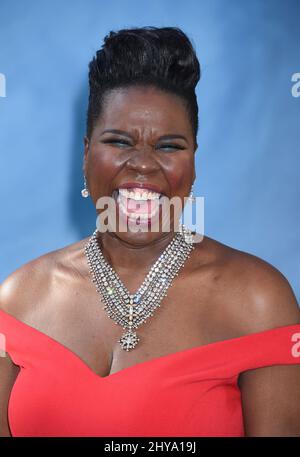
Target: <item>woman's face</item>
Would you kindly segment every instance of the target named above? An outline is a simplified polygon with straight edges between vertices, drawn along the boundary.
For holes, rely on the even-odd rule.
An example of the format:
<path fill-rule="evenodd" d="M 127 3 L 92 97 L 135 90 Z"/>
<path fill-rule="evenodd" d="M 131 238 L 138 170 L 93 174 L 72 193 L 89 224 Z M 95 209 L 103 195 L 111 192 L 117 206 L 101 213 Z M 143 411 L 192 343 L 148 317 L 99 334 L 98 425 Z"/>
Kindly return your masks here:
<path fill-rule="evenodd" d="M 84 169 L 90 194 L 95 206 L 100 197 L 108 196 L 116 198 L 120 216 L 128 222 L 138 212 L 142 214 L 139 220 L 145 228 L 149 223 L 149 217 L 161 217 L 161 213 L 156 213 L 158 198 L 160 194 L 170 199 L 176 196 L 180 198 L 183 205 L 184 197 L 188 196 L 195 177 L 194 156 L 195 148 L 193 132 L 185 106 L 180 98 L 172 94 L 165 93 L 154 87 L 147 86 L 116 89 L 107 93 L 103 110 L 94 127 L 90 140 L 85 137 Z M 114 235 L 131 244 L 146 244 L 167 234 L 160 232 L 152 232 L 148 229 L 138 232 L 118 230 L 118 225 Z"/>

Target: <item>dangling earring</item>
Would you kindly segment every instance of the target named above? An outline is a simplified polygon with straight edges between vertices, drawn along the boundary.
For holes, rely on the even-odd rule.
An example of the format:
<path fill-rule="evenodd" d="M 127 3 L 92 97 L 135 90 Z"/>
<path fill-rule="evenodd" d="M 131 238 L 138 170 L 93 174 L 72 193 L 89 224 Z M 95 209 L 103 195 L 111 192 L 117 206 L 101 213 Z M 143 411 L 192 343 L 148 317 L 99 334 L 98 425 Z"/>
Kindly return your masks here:
<path fill-rule="evenodd" d="M 188 197 L 188 201 L 191 203 L 195 202 L 196 199 L 193 193 L 193 186 L 192 184 L 190 193 Z"/>
<path fill-rule="evenodd" d="M 87 189 L 87 184 L 85 174 L 84 177 L 84 187 L 81 191 L 81 193 L 82 197 L 86 198 L 87 197 L 90 195 L 89 192 L 88 187 Z"/>
<path fill-rule="evenodd" d="M 194 234 L 196 233 L 190 230 L 188 231 L 190 232 L 185 235 L 185 239 L 187 243 L 192 244 L 194 243 Z M 187 197 L 187 201 L 191 204 L 196 201 L 196 198 L 193 193 L 193 186 L 192 184 L 189 196 Z"/>

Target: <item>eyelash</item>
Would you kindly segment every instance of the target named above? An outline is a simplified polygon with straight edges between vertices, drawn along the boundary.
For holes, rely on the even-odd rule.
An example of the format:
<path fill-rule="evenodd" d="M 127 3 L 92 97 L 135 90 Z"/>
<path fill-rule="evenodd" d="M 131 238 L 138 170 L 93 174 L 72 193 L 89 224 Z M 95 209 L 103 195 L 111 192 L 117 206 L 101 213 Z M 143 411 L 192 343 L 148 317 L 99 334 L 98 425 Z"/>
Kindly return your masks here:
<path fill-rule="evenodd" d="M 131 146 L 129 143 L 123 140 L 104 140 L 103 143 L 108 144 L 115 144 L 119 143 L 124 145 Z M 184 149 L 183 147 L 178 145 L 172 144 L 164 144 L 160 146 L 163 148 L 169 147 L 167 148 L 169 148 L 181 150 Z"/>

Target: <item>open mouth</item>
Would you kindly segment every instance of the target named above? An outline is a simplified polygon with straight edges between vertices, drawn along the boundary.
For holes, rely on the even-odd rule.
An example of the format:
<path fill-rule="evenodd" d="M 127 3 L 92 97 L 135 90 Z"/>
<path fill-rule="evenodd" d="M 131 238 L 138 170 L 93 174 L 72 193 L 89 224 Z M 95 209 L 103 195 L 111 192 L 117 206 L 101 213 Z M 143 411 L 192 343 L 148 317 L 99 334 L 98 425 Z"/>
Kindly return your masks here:
<path fill-rule="evenodd" d="M 133 187 L 129 188 L 119 188 L 114 190 L 112 195 L 116 202 L 119 210 L 119 214 L 128 220 L 133 219 L 141 224 L 150 222 L 159 214 L 160 199 L 164 194 L 144 188 L 138 188 Z"/>

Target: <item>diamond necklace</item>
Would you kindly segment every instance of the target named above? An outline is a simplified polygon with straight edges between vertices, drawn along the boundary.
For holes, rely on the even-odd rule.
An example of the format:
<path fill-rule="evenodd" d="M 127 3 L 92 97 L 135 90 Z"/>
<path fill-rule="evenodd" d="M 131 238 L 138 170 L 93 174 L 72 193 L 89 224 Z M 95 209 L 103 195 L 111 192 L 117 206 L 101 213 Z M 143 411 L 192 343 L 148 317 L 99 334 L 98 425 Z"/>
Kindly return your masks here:
<path fill-rule="evenodd" d="M 105 304 L 103 308 L 107 313 L 109 317 L 122 327 L 125 331 L 122 336 L 118 341 L 123 349 L 128 351 L 134 348 L 140 340 L 135 331 L 139 326 L 147 321 L 148 317 L 153 315 L 154 310 L 159 307 L 163 298 L 167 295 L 166 291 L 170 287 L 173 280 L 194 248 L 192 232 L 182 224 L 179 224 L 179 230 L 151 268 L 140 287 L 135 294 L 131 294 L 124 285 L 117 274 L 109 264 L 104 257 L 97 238 L 98 229 L 96 229 L 85 245 L 84 249 L 90 269 L 90 273 L 97 290 L 101 296 L 102 300 Z"/>

